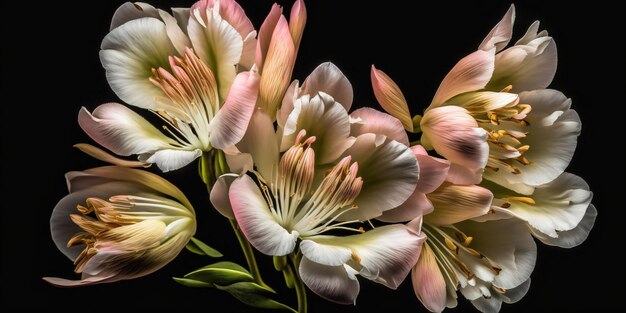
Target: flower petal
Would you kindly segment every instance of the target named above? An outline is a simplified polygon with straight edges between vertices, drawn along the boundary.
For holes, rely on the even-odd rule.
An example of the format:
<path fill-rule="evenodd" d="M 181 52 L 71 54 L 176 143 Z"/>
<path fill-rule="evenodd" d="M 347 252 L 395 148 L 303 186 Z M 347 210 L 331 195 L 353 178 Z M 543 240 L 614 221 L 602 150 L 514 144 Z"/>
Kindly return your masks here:
<path fill-rule="evenodd" d="M 497 52 L 501 51 L 508 44 L 512 37 L 513 27 L 514 22 L 515 18 L 515 8 L 513 3 L 500 21 L 494 27 L 481 43 L 478 49 L 481 50 L 488 51 L 495 47 Z"/>
<path fill-rule="evenodd" d="M 235 218 L 230 201 L 229 196 L 229 190 L 232 183 L 239 175 L 226 174 L 219 177 L 213 186 L 210 192 L 210 199 L 211 203 L 216 210 L 220 213 L 227 218 L 231 219 Z"/>
<path fill-rule="evenodd" d="M 249 176 L 243 175 L 235 180 L 231 185 L 229 193 L 230 200 L 234 214 L 243 233 L 253 246 L 264 254 L 277 256 L 289 254 L 294 250 L 299 233 L 294 230 L 290 233 L 280 225 L 276 221 L 270 210 L 264 197 L 255 183 Z"/>
<path fill-rule="evenodd" d="M 485 222 L 478 222 L 466 221 L 455 225 L 462 232 L 473 238 L 470 247 L 484 255 L 491 263 L 501 269 L 497 275 L 493 278 L 493 285 L 501 288 L 508 289 L 516 287 L 525 282 L 530 276 L 534 267 L 536 259 L 536 245 L 525 224 L 513 219 L 502 220 Z M 467 259 L 476 258 L 468 253 Z"/>
<path fill-rule="evenodd" d="M 487 134 L 485 130 L 479 127 L 475 119 L 463 108 L 455 106 L 445 106 L 429 110 L 424 116 L 421 122 L 421 128 L 423 132 L 422 139 L 431 144 L 438 153 L 443 156 L 451 162 L 467 169 L 468 176 L 463 176 L 458 178 L 453 182 L 461 184 L 466 184 L 477 183 L 481 181 L 481 175 L 487 162 L 489 154 L 489 148 L 486 140 Z"/>
<path fill-rule="evenodd" d="M 251 119 L 245 134 L 239 143 L 237 143 L 237 147 L 241 152 L 250 154 L 257 170 L 266 181 L 273 181 L 275 167 L 279 162 L 279 154 L 278 139 L 274 131 L 273 122 L 266 114 L 259 110 L 256 110 Z M 251 164 L 246 167 L 252 169 Z"/>
<path fill-rule="evenodd" d="M 111 278 L 115 279 L 114 276 L 116 274 L 111 274 L 107 276 L 97 276 L 89 277 L 79 280 L 70 280 L 61 278 L 53 277 L 44 277 L 43 280 L 53 285 L 60 287 L 72 287 L 85 286 L 107 282 L 112 282 Z"/>
<path fill-rule="evenodd" d="M 404 203 L 397 207 L 383 212 L 380 216 L 376 217 L 376 219 L 384 222 L 393 223 L 404 222 L 412 220 L 420 216 L 431 213 L 434 208 L 430 201 L 424 193 L 416 188 L 414 192 Z"/>
<path fill-rule="evenodd" d="M 177 55 L 177 50 L 172 44 L 168 36 L 165 23 L 155 18 L 139 18 L 128 22 L 112 30 L 102 41 L 100 55 L 101 62 L 106 71 L 107 80 L 115 93 L 126 103 L 139 107 L 158 111 L 163 102 L 160 97 L 166 98 L 161 89 L 150 82 L 149 78 L 153 76 L 152 69 L 164 68 L 169 70 L 168 56 Z"/>
<path fill-rule="evenodd" d="M 436 190 L 428 194 L 427 196 L 434 206 L 434 211 L 424 217 L 425 221 L 434 225 L 449 225 L 480 216 L 489 212 L 493 198 L 493 194 L 487 189 L 474 185 L 456 185 L 445 183 Z"/>
<path fill-rule="evenodd" d="M 227 21 L 220 14 L 219 6 L 213 7 L 201 4 L 208 1 L 198 2 L 196 7 L 192 8 L 188 26 L 188 34 L 194 49 L 199 58 L 204 61 L 215 74 L 221 99 L 225 98 L 236 75 L 236 65 L 240 62 L 243 50 L 244 37 Z"/>
<path fill-rule="evenodd" d="M 446 179 L 450 166 L 449 161 L 429 156 L 422 146 L 412 146 L 411 148 L 418 162 L 420 174 L 416 189 L 424 193 L 429 193 L 437 189 Z"/>
<path fill-rule="evenodd" d="M 342 304 L 354 304 L 360 290 L 360 286 L 355 276 L 349 274 L 343 265 L 337 266 L 327 266 L 319 264 L 309 260 L 304 256 L 300 262 L 299 273 L 302 280 L 314 293 L 330 301 Z"/>
<path fill-rule="evenodd" d="M 125 156 L 133 154 L 149 153 L 162 149 L 166 149 L 172 147 L 175 143 L 174 141 L 163 134 L 142 117 L 126 107 L 117 103 L 107 103 L 97 107 L 92 113 L 89 113 L 85 107 L 81 108 L 78 118 L 78 122 L 82 129 L 96 142 L 117 154 Z"/>
<path fill-rule="evenodd" d="M 211 121 L 209 126 L 210 132 L 210 141 L 213 147 L 220 149 L 225 149 L 239 142 L 245 133 L 254 110 L 258 94 L 259 78 L 258 74 L 253 70 L 252 71 L 239 73 L 234 81 L 224 104 L 217 114 Z"/>
<path fill-rule="evenodd" d="M 198 149 L 192 150 L 185 150 L 163 149 L 153 153 L 149 153 L 140 155 L 140 160 L 144 161 L 148 163 L 155 163 L 163 172 L 167 172 L 179 169 L 194 161 L 194 160 L 202 155 L 202 151 Z"/>
<path fill-rule="evenodd" d="M 293 68 L 295 60 L 295 49 L 286 19 L 281 15 L 275 27 L 264 61 L 261 77 L 259 95 L 260 106 L 268 115 L 274 119 L 278 108 L 290 83 Z"/>
<path fill-rule="evenodd" d="M 533 235 L 545 244 L 565 248 L 571 248 L 577 246 L 585 241 L 594 225 L 597 215 L 597 211 L 594 205 L 590 204 L 587 209 L 583 218 L 576 227 L 570 230 L 558 232 L 558 238 L 552 238 L 532 229 Z"/>
<path fill-rule="evenodd" d="M 592 199 L 592 195 L 586 182 L 581 178 L 575 175 L 568 173 L 564 173 L 546 185 L 538 186 L 532 196 L 535 203 L 533 204 L 517 201 L 509 201 L 510 207 L 503 210 L 509 211 L 518 218 L 525 221 L 536 230 L 550 237 L 555 238 L 559 236 L 557 232 L 567 231 L 576 227 L 583 218 Z"/>
<path fill-rule="evenodd" d="M 379 135 L 384 135 L 388 138 L 409 146 L 409 141 L 401 122 L 396 118 L 392 116 L 371 108 L 365 107 L 356 110 L 350 114 L 350 117 L 359 121 L 355 123 L 351 123 L 351 135 L 357 137 L 362 134 L 369 133 L 373 133 Z"/>
<path fill-rule="evenodd" d="M 404 96 L 398 85 L 387 75 L 383 72 L 377 69 L 372 64 L 371 71 L 371 82 L 375 96 L 379 103 L 384 109 L 387 112 L 399 120 L 407 131 L 412 132 L 413 130 L 413 123 L 411 115 L 409 111 L 408 105 Z"/>
<path fill-rule="evenodd" d="M 307 238 L 317 244 L 307 243 L 302 251 L 305 257 L 325 265 L 335 265 L 350 257 L 348 265 L 359 270 L 360 274 L 369 279 L 373 280 L 393 289 L 397 288 L 406 277 L 417 261 L 425 236 L 417 234 L 404 225 L 396 224 L 378 227 L 361 234 L 340 237 L 336 236 L 315 236 Z"/>
<path fill-rule="evenodd" d="M 159 15 L 157 9 L 151 5 L 146 3 L 138 2 L 133 3 L 131 2 L 126 2 L 118 7 L 114 13 L 110 26 L 110 30 L 116 28 L 129 21 L 145 17 L 159 18 Z"/>
<path fill-rule="evenodd" d="M 302 129 L 306 130 L 306 136 L 316 136 L 316 141 L 311 145 L 316 152 L 316 164 L 326 164 L 337 160 L 349 145 L 350 127 L 348 114 L 342 105 L 325 93 L 320 93 L 312 97 L 304 96 L 296 100 L 294 104 L 294 109 L 290 114 L 283 131 L 283 137 L 281 143 L 281 150 L 284 151 L 293 145 L 296 136 Z"/>
<path fill-rule="evenodd" d="M 460 60 L 445 77 L 441 83 L 428 109 L 429 110 L 442 105 L 447 100 L 455 96 L 465 92 L 473 91 L 484 88 L 490 80 L 494 70 L 495 50 L 486 51 L 478 50 Z"/>
<path fill-rule="evenodd" d="M 414 291 L 417 297 L 424 306 L 431 312 L 442 312 L 445 307 L 446 307 L 447 295 L 446 283 L 432 251 L 426 243 L 422 248 L 420 256 L 415 266 L 412 271 L 411 276 Z"/>
<path fill-rule="evenodd" d="M 148 167 L 152 164 L 139 161 L 132 161 L 118 158 L 99 148 L 92 145 L 83 143 L 80 143 L 73 146 L 90 156 L 101 161 L 114 165 L 126 167 Z"/>
<path fill-rule="evenodd" d="M 344 156 L 351 156 L 353 161 L 358 163 L 359 169 L 358 175 L 363 178 L 363 185 L 361 191 L 353 203 L 359 208 L 346 212 L 341 216 L 341 220 L 365 220 L 380 216 L 383 212 L 397 207 L 406 201 L 413 193 L 418 180 L 419 171 L 416 159 L 413 153 L 407 146 L 392 140 L 385 140 L 380 144 L 378 136 L 371 134 L 365 134 L 358 137 L 352 146 L 344 152 Z"/>
<path fill-rule="evenodd" d="M 349 111 L 353 100 L 353 92 L 352 85 L 342 72 L 332 62 L 327 62 L 319 65 L 306 79 L 302 85 L 300 92 L 300 96 L 307 94 L 313 97 L 319 92 L 323 92 L 331 96 L 344 107 L 346 111 Z"/>
<path fill-rule="evenodd" d="M 265 19 L 259 30 L 257 43 L 256 50 L 256 57 L 255 61 L 261 72 L 263 69 L 263 64 L 265 59 L 272 39 L 272 35 L 279 20 L 282 16 L 282 7 L 276 3 L 272 5 L 270 12 Z"/>
<path fill-rule="evenodd" d="M 297 53 L 302 37 L 306 23 L 307 19 L 307 12 L 306 7 L 303 0 L 296 0 L 291 8 L 290 17 L 289 29 L 292 36 L 293 42 Z"/>

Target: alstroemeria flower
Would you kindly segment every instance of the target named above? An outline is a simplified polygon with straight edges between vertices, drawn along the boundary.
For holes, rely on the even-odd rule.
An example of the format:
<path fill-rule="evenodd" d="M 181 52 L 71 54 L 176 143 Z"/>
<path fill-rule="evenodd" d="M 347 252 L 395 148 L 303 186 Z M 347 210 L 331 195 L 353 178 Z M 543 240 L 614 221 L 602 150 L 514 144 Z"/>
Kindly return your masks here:
<path fill-rule="evenodd" d="M 434 208 L 431 213 L 424 215 L 421 230 L 427 237 L 418 261 L 412 271 L 413 286 L 417 297 L 430 312 L 440 312 L 446 307 L 455 307 L 458 290 L 480 310 L 484 312 L 497 312 L 502 302 L 512 303 L 519 300 L 527 291 L 536 256 L 536 246 L 526 226 L 515 219 L 506 219 L 483 222 L 472 221 L 491 214 L 493 195 L 488 189 L 474 185 L 457 185 L 446 182 L 426 196 Z"/>
<path fill-rule="evenodd" d="M 369 214 L 355 204 L 364 186 L 364 178 L 359 176 L 359 165 L 349 156 L 344 157 L 326 173 L 320 181 L 316 181 L 315 159 L 316 155 L 312 146 L 317 137 L 305 137 L 305 131 L 300 131 L 293 145 L 282 156 L 274 179 L 269 181 L 262 178 L 254 179 L 246 175 L 234 179 L 229 190 L 229 197 L 234 215 L 247 238 L 259 251 L 269 255 L 285 255 L 294 251 L 298 242 L 303 258 L 299 269 L 300 275 L 306 285 L 320 296 L 339 303 L 353 303 L 359 291 L 359 286 L 355 273 L 395 289 L 404 279 L 417 258 L 424 238 L 405 225 L 388 225 L 365 231 L 363 227 L 351 226 L 360 220 L 339 221 L 340 217 L 349 212 L 359 212 L 355 215 Z M 332 235 L 333 230 L 344 230 L 353 231 L 360 234 L 344 236 Z"/>
<path fill-rule="evenodd" d="M 485 168 L 484 177 L 520 191 L 516 185 L 524 184 L 534 186 L 548 183 L 561 174 L 571 159 L 576 146 L 576 140 L 580 130 L 580 121 L 575 111 L 569 109 L 570 101 L 558 91 L 541 89 L 529 91 L 523 91 L 538 88 L 544 88 L 551 82 L 556 66 L 556 47 L 552 39 L 543 32 L 537 34 L 538 23 L 533 24 L 525 36 L 514 46 L 495 54 L 504 48 L 510 39 L 514 13 L 513 6 L 502 20 L 481 44 L 481 49 L 462 59 L 443 80 L 421 122 L 423 132 L 422 143 L 431 147 L 452 162 L 451 172 L 453 181 L 464 184 L 480 182 Z M 509 91 L 522 91 L 517 95 Z"/>
<path fill-rule="evenodd" d="M 159 176 L 145 171 L 113 166 L 107 166 L 79 172 L 69 172 L 66 176 L 68 183 L 70 194 L 60 200 L 54 209 L 50 222 L 52 237 L 57 246 L 75 265 L 75 272 L 83 275 L 79 281 L 52 277 L 44 277 L 47 282 L 59 286 L 80 286 L 131 279 L 147 275 L 161 268 L 174 259 L 185 246 L 196 230 L 196 222 L 194 210 L 187 199 L 179 189 Z"/>
<path fill-rule="evenodd" d="M 232 0 L 203 1 L 195 3 L 190 10 L 180 9 L 174 10 L 176 17 L 145 4 L 126 4 L 121 6 L 113 17 L 111 32 L 103 39 L 100 56 L 110 85 L 120 98 L 131 105 L 150 110 L 162 119 L 164 131 L 159 130 L 133 111 L 117 103 L 108 103 L 100 106 L 91 113 L 84 108 L 79 112 L 79 122 L 84 131 L 97 142 L 117 154 L 122 155 L 139 154 L 142 161 L 156 164 L 164 171 L 178 169 L 212 148 L 224 149 L 239 141 L 244 133 L 255 106 L 258 92 L 259 77 L 252 65 L 256 42 L 254 29 L 240 6 Z M 237 75 L 238 69 L 251 69 Z"/>

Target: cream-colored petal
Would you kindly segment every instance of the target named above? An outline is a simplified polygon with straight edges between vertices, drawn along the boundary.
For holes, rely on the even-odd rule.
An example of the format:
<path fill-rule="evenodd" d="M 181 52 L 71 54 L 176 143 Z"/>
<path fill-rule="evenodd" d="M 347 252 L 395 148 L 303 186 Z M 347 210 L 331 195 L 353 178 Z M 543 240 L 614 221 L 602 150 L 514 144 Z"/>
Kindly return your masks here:
<path fill-rule="evenodd" d="M 479 50 L 489 51 L 491 49 L 495 47 L 497 52 L 501 51 L 508 44 L 512 37 L 513 27 L 514 22 L 515 18 L 515 7 L 512 3 L 508 10 L 500 21 L 494 27 L 490 32 L 484 39 L 480 45 Z"/>
<path fill-rule="evenodd" d="M 445 183 L 436 190 L 426 195 L 434 207 L 434 211 L 424 217 L 425 221 L 433 225 L 449 225 L 474 218 L 486 214 L 490 210 L 493 194 L 488 190 L 479 186 L 473 185 L 456 185 Z"/>
<path fill-rule="evenodd" d="M 408 137 L 400 121 L 396 118 L 392 116 L 368 107 L 364 107 L 356 110 L 350 114 L 350 117 L 358 122 L 351 123 L 351 135 L 355 137 L 367 133 L 372 133 L 385 136 L 389 139 L 394 140 L 407 146 L 409 146 L 409 142 Z"/>

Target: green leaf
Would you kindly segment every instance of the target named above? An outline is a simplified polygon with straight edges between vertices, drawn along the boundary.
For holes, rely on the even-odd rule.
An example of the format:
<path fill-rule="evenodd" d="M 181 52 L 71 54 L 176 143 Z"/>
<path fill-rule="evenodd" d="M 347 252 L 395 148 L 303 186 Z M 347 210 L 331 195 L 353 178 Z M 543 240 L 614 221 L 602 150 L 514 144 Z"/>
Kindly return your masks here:
<path fill-rule="evenodd" d="M 186 275 L 185 278 L 220 285 L 228 285 L 240 282 L 249 282 L 254 281 L 253 276 L 244 268 L 237 264 L 232 262 L 224 261 L 205 266 Z"/>
<path fill-rule="evenodd" d="M 227 286 L 223 286 L 216 284 L 215 287 L 228 292 L 243 303 L 256 308 L 275 309 L 280 309 L 289 311 L 294 313 L 298 312 L 290 307 L 284 304 L 271 299 L 264 295 L 270 293 L 270 290 L 253 282 L 239 282 Z"/>
<path fill-rule="evenodd" d="M 186 246 L 187 249 L 192 252 L 201 255 L 205 255 L 216 258 L 224 256 L 223 255 L 223 254 L 199 240 L 194 237 L 192 237 L 190 241 Z"/>
<path fill-rule="evenodd" d="M 196 288 L 200 288 L 213 287 L 215 286 L 211 283 L 201 281 L 185 278 L 183 278 L 173 277 L 173 280 L 182 285 L 189 287 Z"/>

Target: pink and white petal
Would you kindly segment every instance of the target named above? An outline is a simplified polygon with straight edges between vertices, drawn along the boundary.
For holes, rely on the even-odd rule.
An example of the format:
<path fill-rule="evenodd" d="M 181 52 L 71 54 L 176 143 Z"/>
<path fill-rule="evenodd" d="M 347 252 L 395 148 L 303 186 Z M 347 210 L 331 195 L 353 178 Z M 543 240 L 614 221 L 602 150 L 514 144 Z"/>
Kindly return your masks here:
<path fill-rule="evenodd" d="M 360 289 L 360 285 L 355 276 L 348 273 L 344 265 L 336 266 L 328 266 L 316 263 L 303 256 L 299 268 L 299 273 L 302 280 L 314 293 L 330 301 L 341 304 L 355 304 Z"/>
<path fill-rule="evenodd" d="M 548 236 L 533 229 L 531 229 L 534 236 L 545 244 L 565 248 L 571 248 L 577 246 L 585 241 L 594 225 L 597 214 L 597 210 L 593 204 L 590 204 L 587 209 L 583 218 L 576 227 L 570 230 L 558 232 L 558 238 L 553 238 Z"/>
<path fill-rule="evenodd" d="M 274 29 L 268 49 L 264 60 L 260 83 L 259 96 L 260 107 L 273 119 L 275 119 L 276 111 L 280 105 L 291 80 L 292 72 L 295 60 L 295 49 L 291 35 L 289 31 L 289 26 L 285 18 L 281 15 Z"/>
<path fill-rule="evenodd" d="M 215 8 L 219 5 L 219 12 L 220 16 L 236 29 L 244 39 L 249 33 L 254 31 L 254 27 L 241 6 L 235 0 L 221 0 L 217 1 L 213 0 L 202 0 L 195 3 L 191 8 L 192 10 L 197 9 L 204 11 L 208 8 Z"/>
<path fill-rule="evenodd" d="M 376 99 L 386 112 L 399 120 L 407 131 L 412 132 L 413 130 L 413 123 L 411 115 L 409 111 L 407 102 L 402 92 L 397 84 L 387 75 L 383 72 L 377 69 L 372 64 L 371 71 L 371 82 Z"/>
<path fill-rule="evenodd" d="M 404 225 L 394 224 L 375 228 L 362 234 L 340 237 L 326 236 L 308 238 L 319 244 L 344 247 L 351 251 L 352 258 L 348 265 L 358 270 L 362 276 L 391 288 L 395 290 L 406 277 L 419 258 L 422 244 L 427 238 L 423 235 L 419 235 Z"/>
<path fill-rule="evenodd" d="M 115 93 L 126 103 L 139 107 L 154 110 L 158 110 L 161 106 L 160 97 L 166 97 L 161 89 L 150 82 L 149 78 L 153 76 L 152 69 L 164 68 L 169 69 L 168 56 L 177 55 L 177 50 L 172 44 L 168 35 L 165 23 L 155 18 L 146 17 L 129 21 L 114 29 L 103 39 L 101 46 L 100 59 L 106 71 L 107 80 Z"/>
<path fill-rule="evenodd" d="M 487 51 L 479 50 L 465 57 L 458 62 L 446 76 L 441 83 L 428 109 L 427 110 L 439 107 L 447 100 L 459 94 L 484 88 L 490 80 L 494 71 L 495 53 L 495 49 Z"/>
<path fill-rule="evenodd" d="M 127 156 L 133 154 L 149 153 L 158 150 L 172 147 L 176 143 L 166 136 L 153 126 L 141 116 L 123 105 L 116 103 L 107 103 L 99 106 L 91 114 L 85 107 L 81 108 L 78 118 L 78 122 L 80 126 L 93 140 L 115 153 L 119 155 Z"/>
<path fill-rule="evenodd" d="M 346 212 L 340 218 L 344 220 L 366 220 L 380 216 L 383 212 L 397 207 L 404 203 L 413 193 L 419 177 L 419 170 L 415 156 L 411 150 L 405 145 L 392 140 L 379 140 L 378 136 L 370 133 L 359 136 L 351 147 L 345 151 L 344 156 L 351 156 L 353 161 L 358 163 L 359 169 L 358 174 L 363 180 L 363 185 L 361 191 L 353 203 L 359 208 Z"/>
<path fill-rule="evenodd" d="M 493 111 L 500 108 L 516 106 L 519 102 L 519 96 L 516 94 L 503 92 L 481 91 L 476 92 L 466 93 L 455 97 L 448 101 L 448 103 L 460 106 L 466 109 L 473 114 L 484 114 L 490 111 Z M 523 120 L 523 117 L 519 118 Z"/>
<path fill-rule="evenodd" d="M 352 85 L 342 72 L 331 62 L 327 62 L 319 65 L 306 79 L 302 85 L 300 92 L 301 95 L 307 94 L 313 97 L 319 92 L 323 92 L 331 96 L 347 110 L 345 111 L 349 111 L 353 100 L 353 92 Z"/>
<path fill-rule="evenodd" d="M 188 25 L 188 34 L 194 49 L 199 58 L 206 63 L 215 75 L 219 90 L 220 98 L 225 99 L 236 76 L 236 65 L 239 64 L 243 50 L 243 38 L 233 26 L 220 15 L 219 8 L 211 7 L 207 5 L 200 5 L 192 10 Z"/>
<path fill-rule="evenodd" d="M 481 173 L 487 163 L 489 152 L 489 147 L 486 140 L 487 136 L 486 130 L 479 128 L 475 119 L 463 108 L 455 106 L 444 106 L 428 110 L 421 121 L 421 128 L 423 132 L 422 138 L 432 145 L 436 151 L 447 159 L 453 164 L 457 164 L 468 169 L 469 173 L 473 176 L 471 183 L 478 183 L 481 179 L 479 175 L 474 175 L 474 173 Z"/>
<path fill-rule="evenodd" d="M 484 215 L 489 212 L 493 198 L 493 194 L 487 189 L 474 185 L 456 185 L 445 183 L 436 190 L 427 195 L 435 210 L 430 214 L 426 215 L 424 218 L 429 224 L 438 225 L 450 225 Z"/>
<path fill-rule="evenodd" d="M 279 154 L 278 139 L 274 131 L 273 122 L 266 114 L 257 109 L 250 120 L 246 133 L 237 145 L 238 150 L 243 153 L 250 153 L 257 170 L 266 181 L 273 181 L 275 167 L 279 162 Z"/>
<path fill-rule="evenodd" d="M 278 224 L 259 188 L 249 176 L 245 175 L 236 179 L 231 185 L 229 192 L 229 196 L 234 215 L 242 231 L 250 243 L 257 249 L 264 254 L 277 256 L 286 255 L 293 251 L 299 234 L 295 230 L 290 233 L 284 228 Z"/>
<path fill-rule="evenodd" d="M 506 210 L 510 211 L 514 216 L 527 222 L 534 230 L 553 238 L 557 238 L 560 232 L 571 230 L 577 226 L 583 218 L 592 199 L 593 194 L 589 191 L 589 187 L 583 179 L 575 175 L 568 173 L 564 173 L 546 185 L 538 186 L 532 196 L 535 202 L 534 204 L 517 201 L 509 201 L 510 205 Z"/>
<path fill-rule="evenodd" d="M 351 123 L 351 135 L 355 137 L 367 133 L 373 133 L 379 135 L 383 135 L 390 139 L 401 143 L 409 147 L 409 141 L 402 123 L 396 118 L 388 114 L 386 114 L 371 108 L 365 107 L 356 110 L 350 114 L 351 118 L 359 121 L 355 123 Z"/>
<path fill-rule="evenodd" d="M 376 217 L 376 219 L 384 222 L 393 223 L 404 222 L 409 221 L 432 212 L 434 208 L 432 204 L 425 194 L 416 188 L 414 192 L 404 203 L 397 207 L 383 212 L 380 216 Z"/>
<path fill-rule="evenodd" d="M 239 142 L 245 133 L 255 108 L 258 93 L 259 83 L 259 76 L 255 70 L 238 74 L 234 81 L 224 104 L 217 114 L 211 121 L 209 125 L 210 132 L 209 139 L 213 147 L 220 149 L 225 149 Z"/>
<path fill-rule="evenodd" d="M 166 27 L 166 31 L 172 43 L 176 49 L 179 55 L 185 55 L 185 48 L 191 47 L 191 43 L 186 33 L 182 30 L 175 17 L 174 17 L 167 12 L 159 9 L 158 12 L 160 19 L 164 22 Z"/>
<path fill-rule="evenodd" d="M 233 154 L 225 153 L 226 160 L 231 173 L 244 174 L 254 169 L 254 162 L 252 156 L 248 153 L 244 153 L 238 152 Z"/>
<path fill-rule="evenodd" d="M 303 34 L 307 19 L 307 12 L 306 7 L 303 0 L 296 0 L 293 5 L 290 14 L 290 20 L 289 27 L 292 38 L 295 48 L 296 53 L 297 53 Z"/>
<path fill-rule="evenodd" d="M 126 2 L 118 7 L 114 13 L 110 26 L 110 30 L 116 28 L 129 21 L 146 17 L 159 18 L 159 14 L 156 8 L 149 4 L 141 2 Z"/>
<path fill-rule="evenodd" d="M 515 18 L 515 8 L 513 3 L 500 21 L 494 27 L 490 32 L 484 39 L 480 45 L 478 49 L 481 50 L 488 51 L 495 47 L 497 52 L 501 51 L 508 44 L 512 37 L 513 27 L 514 22 Z"/>
<path fill-rule="evenodd" d="M 348 114 L 342 105 L 334 100 L 332 97 L 324 93 L 319 93 L 313 97 L 305 96 L 298 98 L 294 104 L 294 109 L 291 113 L 287 121 L 283 130 L 283 135 L 280 148 L 283 151 L 292 146 L 296 137 L 300 130 L 305 129 L 307 137 L 316 136 L 316 141 L 311 145 L 316 153 L 316 164 L 326 164 L 337 160 L 352 142 L 349 140 L 350 134 L 350 124 Z"/>
<path fill-rule="evenodd" d="M 251 70 L 255 63 L 256 45 L 257 47 L 256 31 L 252 31 L 254 32 L 249 33 L 247 37 L 244 37 L 243 43 L 242 54 L 239 62 L 238 71 L 247 70 Z"/>
<path fill-rule="evenodd" d="M 329 236 L 315 236 L 310 239 L 304 239 L 300 244 L 300 249 L 303 255 L 308 259 L 316 263 L 329 266 L 337 266 L 345 264 L 352 258 L 352 251 L 347 247 L 340 245 L 335 245 L 332 241 L 337 237 Z"/>
<path fill-rule="evenodd" d="M 533 271 L 536 259 L 536 244 L 524 223 L 514 219 L 506 219 L 502 220 L 485 222 L 477 222 L 467 221 L 455 225 L 458 229 L 469 236 L 473 237 L 471 247 L 486 257 L 492 263 L 502 270 L 493 279 L 493 285 L 501 288 L 508 289 L 516 287 L 525 282 Z"/>
<path fill-rule="evenodd" d="M 282 16 L 282 7 L 276 3 L 273 4 L 271 9 L 264 21 L 259 30 L 256 48 L 255 62 L 259 68 L 259 70 L 262 74 L 263 68 L 263 64 L 269 48 L 272 39 L 272 35 L 279 20 Z"/>
<path fill-rule="evenodd" d="M 198 149 L 190 150 L 185 150 L 163 149 L 153 153 L 149 153 L 140 155 L 140 160 L 144 161 L 148 163 L 155 163 L 163 172 L 167 172 L 179 169 L 194 161 L 194 160 L 202 155 L 202 151 Z"/>
<path fill-rule="evenodd" d="M 419 258 L 412 271 L 411 276 L 412 283 L 415 294 L 422 304 L 431 312 L 442 312 L 446 308 L 447 294 L 446 283 L 442 273 L 438 266 L 437 261 L 432 251 L 426 243 L 422 248 Z"/>
<path fill-rule="evenodd" d="M 277 112 L 276 120 L 280 130 L 281 129 L 284 128 L 289 117 L 294 108 L 294 103 L 299 95 L 299 80 L 294 80 L 287 89 L 284 97 L 282 101 L 282 105 Z"/>
<path fill-rule="evenodd" d="M 418 163 L 420 174 L 416 187 L 416 191 L 419 191 L 423 193 L 430 193 L 436 189 L 445 181 L 449 171 L 450 165 L 448 161 L 419 153 L 415 151 L 417 150 L 414 145 L 411 149 L 413 151 Z M 422 150 L 421 146 L 419 146 Z"/>

